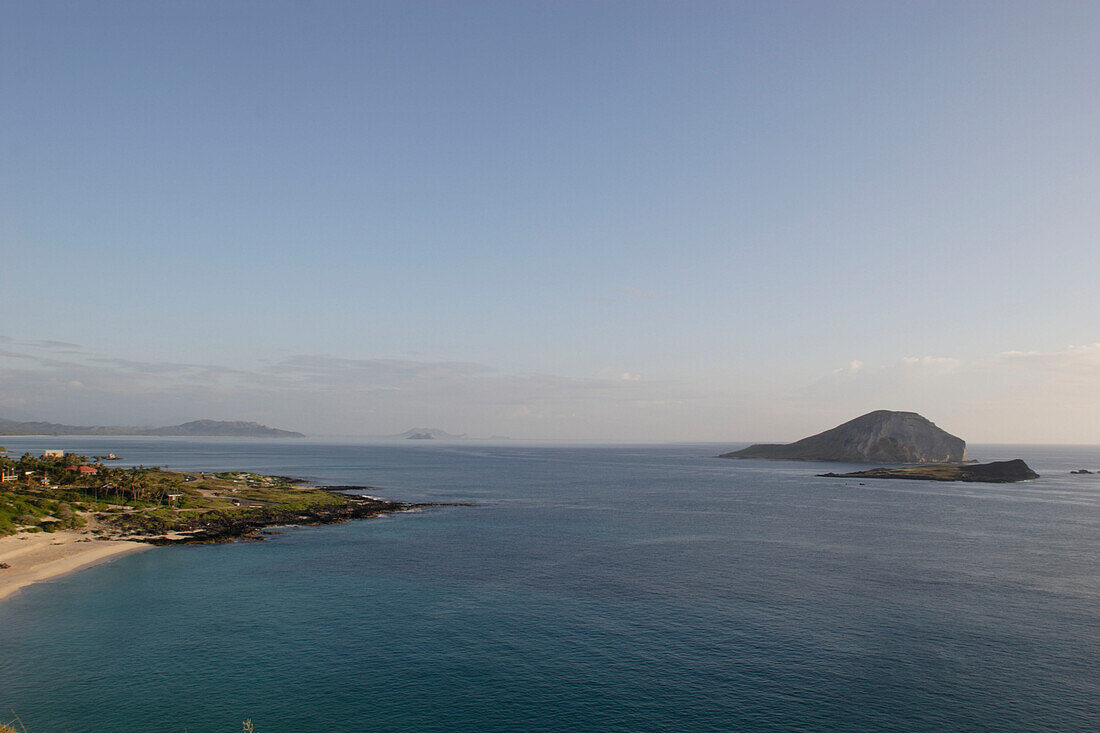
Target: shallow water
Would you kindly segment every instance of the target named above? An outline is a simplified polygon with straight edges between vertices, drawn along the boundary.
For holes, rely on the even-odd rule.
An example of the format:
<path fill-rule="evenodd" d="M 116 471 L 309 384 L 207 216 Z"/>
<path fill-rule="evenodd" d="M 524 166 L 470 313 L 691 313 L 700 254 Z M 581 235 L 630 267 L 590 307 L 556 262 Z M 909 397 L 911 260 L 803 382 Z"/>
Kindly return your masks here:
<path fill-rule="evenodd" d="M 835 466 L 713 459 L 726 446 L 553 446 L 414 443 L 361 445 L 299 441 L 86 438 L 4 439 L 10 451 L 65 447 L 87 453 L 117 452 L 130 462 L 188 468 L 257 470 L 343 484 L 369 484 L 387 498 L 478 503 L 333 526 L 283 529 L 268 542 L 156 549 L 25 590 L 0 605 L 0 710 L 14 709 L 30 731 L 236 730 L 249 717 L 258 731 L 345 730 L 1086 730 L 1100 728 L 1100 476 L 1069 476 L 1072 468 L 1100 469 L 1100 448 L 975 446 L 970 452 L 983 461 L 1023 456 L 1044 478 L 1014 486 L 816 479 Z"/>

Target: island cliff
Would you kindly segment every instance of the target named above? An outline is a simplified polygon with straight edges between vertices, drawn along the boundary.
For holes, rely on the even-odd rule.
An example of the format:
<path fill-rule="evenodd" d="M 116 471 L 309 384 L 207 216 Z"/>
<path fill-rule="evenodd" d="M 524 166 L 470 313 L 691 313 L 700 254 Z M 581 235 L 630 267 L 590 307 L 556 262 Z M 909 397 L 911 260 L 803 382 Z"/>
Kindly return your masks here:
<path fill-rule="evenodd" d="M 911 464 L 960 462 L 966 460 L 965 441 L 948 433 L 917 413 L 879 410 L 861 416 L 834 428 L 789 444 L 756 444 L 744 449 L 723 454 L 722 458 L 749 458 L 779 460 L 825 461 L 861 463 Z"/>

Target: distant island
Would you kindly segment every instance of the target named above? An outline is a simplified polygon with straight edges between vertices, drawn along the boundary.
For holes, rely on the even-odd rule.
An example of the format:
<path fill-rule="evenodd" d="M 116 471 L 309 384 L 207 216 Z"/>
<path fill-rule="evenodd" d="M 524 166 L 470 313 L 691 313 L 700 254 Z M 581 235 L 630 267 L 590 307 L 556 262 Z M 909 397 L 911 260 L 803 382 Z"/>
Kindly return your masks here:
<path fill-rule="evenodd" d="M 255 422 L 235 421 L 197 420 L 174 426 L 154 427 L 77 426 L 36 421 L 24 422 L 0 419 L 0 435 L 15 436 L 42 435 L 65 436 L 163 436 L 297 438 L 306 437 L 302 433 L 273 428 Z"/>
<path fill-rule="evenodd" d="M 830 473 L 820 474 L 821 477 L 839 478 L 895 479 L 997 483 L 1010 483 L 1040 477 L 1021 459 L 981 464 L 913 466 L 898 468 L 877 468 L 864 471 L 845 473 Z"/>
<path fill-rule="evenodd" d="M 725 458 L 903 464 L 952 463 L 966 461 L 966 442 L 948 433 L 917 413 L 885 410 L 877 410 L 861 416 L 829 430 L 789 444 L 756 444 L 744 449 L 723 454 L 718 457 Z"/>
<path fill-rule="evenodd" d="M 393 437 L 404 439 L 419 440 L 448 439 L 462 439 L 467 436 L 464 434 L 456 435 L 437 428 L 413 428 Z"/>

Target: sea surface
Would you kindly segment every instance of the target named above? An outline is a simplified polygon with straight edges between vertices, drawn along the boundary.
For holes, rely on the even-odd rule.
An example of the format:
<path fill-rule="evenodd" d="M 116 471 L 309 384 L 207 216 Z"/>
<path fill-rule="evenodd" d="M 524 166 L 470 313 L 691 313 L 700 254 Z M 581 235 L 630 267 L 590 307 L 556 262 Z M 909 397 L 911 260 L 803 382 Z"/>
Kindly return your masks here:
<path fill-rule="evenodd" d="M 371 485 L 373 495 L 408 501 L 475 502 L 474 507 L 447 507 L 323 527 L 285 528 L 262 542 L 159 548 L 23 590 L 0 605 L 0 720 L 14 710 L 30 733 L 129 731 L 236 731 L 250 718 L 258 733 L 329 731 L 1100 731 L 1100 476 L 1069 475 L 1076 468 L 1100 469 L 1100 447 L 971 446 L 972 457 L 987 460 L 1023 457 L 1043 478 L 1007 485 L 825 479 L 814 476 L 838 465 L 719 460 L 714 455 L 735 445 L 593 446 L 414 442 L 386 443 L 106 438 L 3 438 L 13 452 L 58 447 L 90 454 L 114 451 L 128 464 L 167 465 L 174 469 L 239 469 L 302 477 L 322 483 Z"/>

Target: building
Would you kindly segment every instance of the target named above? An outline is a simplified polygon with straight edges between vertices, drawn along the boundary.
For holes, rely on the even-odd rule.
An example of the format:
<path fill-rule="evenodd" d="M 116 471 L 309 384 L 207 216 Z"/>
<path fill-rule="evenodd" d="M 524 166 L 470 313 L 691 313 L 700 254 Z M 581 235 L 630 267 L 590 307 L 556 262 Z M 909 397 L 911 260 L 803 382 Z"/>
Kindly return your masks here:
<path fill-rule="evenodd" d="M 78 472 L 83 475 L 95 475 L 99 472 L 98 468 L 92 466 L 84 465 L 80 465 L 82 466 L 69 467 L 68 471 L 69 470 L 79 471 Z"/>
<path fill-rule="evenodd" d="M 53 449 L 43 450 L 42 458 L 62 458 L 65 456 L 65 452 L 63 450 Z"/>

